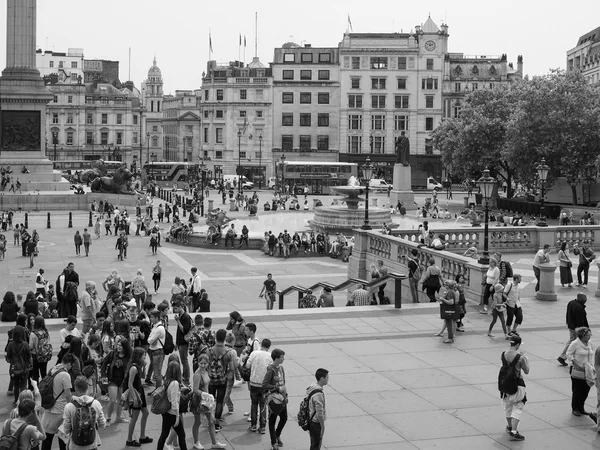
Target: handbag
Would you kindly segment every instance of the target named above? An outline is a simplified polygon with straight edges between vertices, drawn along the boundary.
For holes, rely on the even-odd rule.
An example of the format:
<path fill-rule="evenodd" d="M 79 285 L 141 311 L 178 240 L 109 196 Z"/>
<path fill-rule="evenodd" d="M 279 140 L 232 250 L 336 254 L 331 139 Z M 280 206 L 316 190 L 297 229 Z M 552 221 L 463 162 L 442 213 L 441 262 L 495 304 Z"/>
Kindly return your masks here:
<path fill-rule="evenodd" d="M 448 304 L 444 302 L 443 301 L 440 305 L 440 315 L 441 319 L 445 320 L 448 319 L 454 319 L 457 313 L 459 314 L 458 307 L 457 303 L 452 304 Z"/>
<path fill-rule="evenodd" d="M 266 403 L 269 407 L 272 413 L 278 414 L 282 412 L 285 407 L 287 400 L 282 393 L 276 391 L 272 391 L 267 394 L 266 399 Z"/>
<path fill-rule="evenodd" d="M 585 368 L 581 366 L 575 361 L 573 361 L 573 364 L 571 368 L 570 374 L 572 378 L 585 380 L 586 379 Z"/>
<path fill-rule="evenodd" d="M 423 282 L 423 286 L 429 288 L 440 289 L 441 287 L 441 283 L 440 276 L 438 275 L 431 275 Z"/>

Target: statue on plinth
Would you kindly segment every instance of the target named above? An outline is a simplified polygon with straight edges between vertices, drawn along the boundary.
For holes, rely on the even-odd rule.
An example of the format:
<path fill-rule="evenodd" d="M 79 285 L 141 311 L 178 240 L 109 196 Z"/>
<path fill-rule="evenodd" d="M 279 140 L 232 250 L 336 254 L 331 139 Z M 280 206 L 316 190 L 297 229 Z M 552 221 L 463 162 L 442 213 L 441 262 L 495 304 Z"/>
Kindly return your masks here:
<path fill-rule="evenodd" d="M 397 163 L 401 163 L 405 166 L 410 166 L 409 158 L 410 154 L 410 142 L 404 131 L 402 131 L 401 136 L 395 139 L 395 149 L 397 157 Z"/>
<path fill-rule="evenodd" d="M 94 179 L 91 185 L 92 192 L 123 194 L 133 195 L 138 193 L 130 188 L 131 180 L 133 176 L 131 172 L 123 166 L 116 170 L 112 176 L 102 176 Z"/>

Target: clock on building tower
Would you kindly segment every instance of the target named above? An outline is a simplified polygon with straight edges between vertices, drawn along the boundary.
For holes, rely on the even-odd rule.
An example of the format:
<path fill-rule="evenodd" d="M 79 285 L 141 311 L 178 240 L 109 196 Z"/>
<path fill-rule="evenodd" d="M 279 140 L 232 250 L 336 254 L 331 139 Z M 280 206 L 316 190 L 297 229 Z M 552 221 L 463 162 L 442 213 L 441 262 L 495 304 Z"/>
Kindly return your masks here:
<path fill-rule="evenodd" d="M 425 44 L 425 49 L 428 51 L 433 51 L 436 47 L 436 43 L 432 40 L 427 40 Z"/>

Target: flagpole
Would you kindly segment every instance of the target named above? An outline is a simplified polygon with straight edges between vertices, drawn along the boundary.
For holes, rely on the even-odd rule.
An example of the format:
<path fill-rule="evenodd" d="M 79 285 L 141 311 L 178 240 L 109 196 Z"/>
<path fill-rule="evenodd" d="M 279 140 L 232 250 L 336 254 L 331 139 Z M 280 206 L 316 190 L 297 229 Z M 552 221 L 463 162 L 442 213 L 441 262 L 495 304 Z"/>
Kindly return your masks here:
<path fill-rule="evenodd" d="M 245 52 L 246 54 L 246 35 L 244 35 L 244 43 L 243 56 L 244 62 L 245 64 L 246 57 Z"/>
<path fill-rule="evenodd" d="M 240 61 L 241 53 L 241 33 L 239 34 L 239 38 L 238 55 L 238 61 Z"/>
<path fill-rule="evenodd" d="M 257 57 L 257 48 L 258 42 L 257 25 L 257 20 L 258 22 L 257 16 L 257 12 L 255 12 L 255 52 L 254 56 Z"/>

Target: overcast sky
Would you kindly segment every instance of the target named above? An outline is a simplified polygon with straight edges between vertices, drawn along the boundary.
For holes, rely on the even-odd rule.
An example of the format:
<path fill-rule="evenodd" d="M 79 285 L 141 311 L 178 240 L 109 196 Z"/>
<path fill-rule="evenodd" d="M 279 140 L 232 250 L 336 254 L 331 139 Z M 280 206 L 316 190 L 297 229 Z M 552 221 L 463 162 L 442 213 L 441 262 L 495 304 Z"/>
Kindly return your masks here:
<path fill-rule="evenodd" d="M 306 42 L 315 47 L 335 47 L 340 42 L 347 27 L 347 18 L 349 13 L 354 32 L 407 32 L 426 21 L 429 14 L 438 26 L 445 21 L 449 26 L 449 51 L 472 55 L 499 55 L 506 52 L 509 61 L 516 63 L 517 55 L 523 54 L 525 73 L 531 75 L 547 73 L 550 68 L 565 68 L 566 50 L 575 46 L 578 37 L 600 25 L 600 0 L 579 0 L 571 4 L 554 0 L 505 0 L 501 2 L 470 0 L 417 2 L 348 0 L 306 0 L 293 2 L 277 0 L 250 1 L 168 0 L 38 0 L 37 29 L 37 46 L 43 50 L 66 51 L 70 47 L 83 48 L 85 57 L 120 61 L 120 80 L 128 80 L 128 53 L 131 46 L 131 78 L 138 88 L 146 77 L 155 53 L 163 76 L 165 93 L 174 93 L 176 89 L 199 89 L 209 55 L 208 44 L 209 29 L 212 35 L 213 58 L 220 62 L 232 61 L 238 58 L 239 33 L 246 36 L 246 63 L 254 56 L 255 30 L 255 13 L 258 13 L 258 55 L 263 63 L 271 62 L 274 48 L 290 40 L 300 44 Z M 2 0 L 0 10 L 0 35 L 1 67 L 6 65 L 6 2 Z"/>

